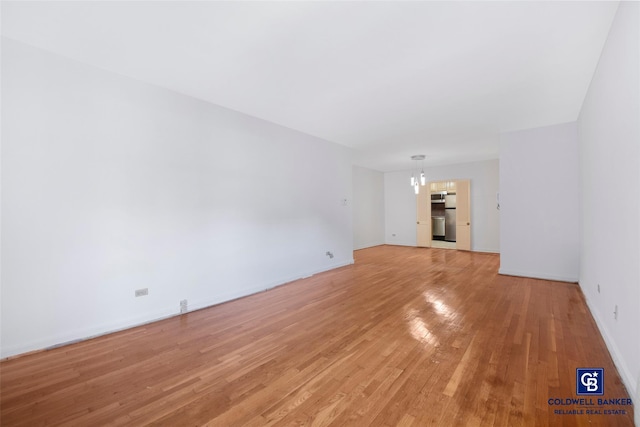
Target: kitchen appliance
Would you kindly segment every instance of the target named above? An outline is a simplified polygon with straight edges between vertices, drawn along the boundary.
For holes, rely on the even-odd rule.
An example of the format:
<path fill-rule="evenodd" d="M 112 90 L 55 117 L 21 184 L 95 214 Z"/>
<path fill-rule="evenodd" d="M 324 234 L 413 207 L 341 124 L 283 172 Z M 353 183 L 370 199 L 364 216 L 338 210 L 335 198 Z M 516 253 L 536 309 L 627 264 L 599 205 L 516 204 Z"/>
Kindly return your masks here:
<path fill-rule="evenodd" d="M 432 240 L 445 240 L 445 217 L 432 217 Z"/>
<path fill-rule="evenodd" d="M 431 208 L 432 230 L 432 240 L 445 240 L 445 202 L 446 192 L 440 192 L 436 193 L 431 193 Z"/>
<path fill-rule="evenodd" d="M 439 192 L 437 193 L 432 193 L 431 196 L 431 203 L 434 204 L 445 203 L 446 194 L 448 193 L 444 192 Z"/>
<path fill-rule="evenodd" d="M 454 242 L 456 241 L 456 193 L 449 193 L 444 196 L 444 214 L 445 232 L 444 239 L 445 241 Z"/>

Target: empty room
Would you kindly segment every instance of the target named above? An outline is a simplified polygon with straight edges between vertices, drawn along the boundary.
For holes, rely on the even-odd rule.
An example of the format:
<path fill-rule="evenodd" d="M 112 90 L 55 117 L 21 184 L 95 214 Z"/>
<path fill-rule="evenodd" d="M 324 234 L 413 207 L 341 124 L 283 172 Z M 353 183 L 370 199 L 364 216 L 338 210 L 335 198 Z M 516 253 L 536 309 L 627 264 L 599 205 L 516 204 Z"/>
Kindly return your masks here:
<path fill-rule="evenodd" d="M 640 158 L 640 3 L 634 1 L 462 2 L 414 1 L 59 1 L 1 1 L 0 425 L 5 426 L 614 426 L 640 426 Z"/>

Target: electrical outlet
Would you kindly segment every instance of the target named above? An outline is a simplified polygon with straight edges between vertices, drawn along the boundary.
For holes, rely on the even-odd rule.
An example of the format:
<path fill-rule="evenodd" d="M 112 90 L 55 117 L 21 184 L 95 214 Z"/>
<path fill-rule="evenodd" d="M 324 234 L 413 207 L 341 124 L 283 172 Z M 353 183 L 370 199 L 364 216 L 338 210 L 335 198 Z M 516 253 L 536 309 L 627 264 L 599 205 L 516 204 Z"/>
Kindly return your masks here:
<path fill-rule="evenodd" d="M 148 288 L 141 288 L 143 289 L 139 289 L 135 290 L 135 297 L 139 297 L 148 295 Z"/>
<path fill-rule="evenodd" d="M 327 250 L 326 254 L 331 260 L 334 256 L 332 252 L 328 251 Z"/>
<path fill-rule="evenodd" d="M 186 313 L 188 310 L 188 303 L 186 299 L 180 301 L 180 313 Z"/>

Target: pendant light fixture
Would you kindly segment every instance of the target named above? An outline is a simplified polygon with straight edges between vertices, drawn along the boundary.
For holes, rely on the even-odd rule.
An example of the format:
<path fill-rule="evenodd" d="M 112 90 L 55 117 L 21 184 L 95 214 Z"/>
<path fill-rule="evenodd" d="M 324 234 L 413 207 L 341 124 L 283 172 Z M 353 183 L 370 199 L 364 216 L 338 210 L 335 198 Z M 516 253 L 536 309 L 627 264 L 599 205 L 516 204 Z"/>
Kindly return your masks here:
<path fill-rule="evenodd" d="M 426 185 L 426 176 L 424 172 L 424 163 L 425 155 L 414 155 L 410 158 L 415 161 L 415 168 L 412 172 L 411 181 L 411 185 L 414 189 L 416 195 L 419 194 L 419 187 Z M 422 161 L 422 168 L 420 173 L 418 175 L 418 161 Z"/>

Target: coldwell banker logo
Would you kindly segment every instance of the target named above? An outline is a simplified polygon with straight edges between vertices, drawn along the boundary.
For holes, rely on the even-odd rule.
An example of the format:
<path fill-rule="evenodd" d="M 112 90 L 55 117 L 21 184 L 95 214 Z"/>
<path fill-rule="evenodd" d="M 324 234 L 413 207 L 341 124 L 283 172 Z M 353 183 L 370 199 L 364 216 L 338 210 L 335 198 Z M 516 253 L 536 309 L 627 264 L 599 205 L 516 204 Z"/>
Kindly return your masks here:
<path fill-rule="evenodd" d="M 576 373 L 577 395 L 604 395 L 604 368 L 577 368 Z"/>
<path fill-rule="evenodd" d="M 593 397 L 575 397 L 568 396 L 564 397 L 552 397 L 548 399 L 548 405 L 553 408 L 553 414 L 564 416 L 568 415 L 573 416 L 603 416 L 626 415 L 629 409 L 633 404 L 632 400 L 627 397 L 606 398 L 602 397 L 597 398 Z M 579 396 L 604 396 L 604 368 L 576 368 L 576 394 Z"/>

